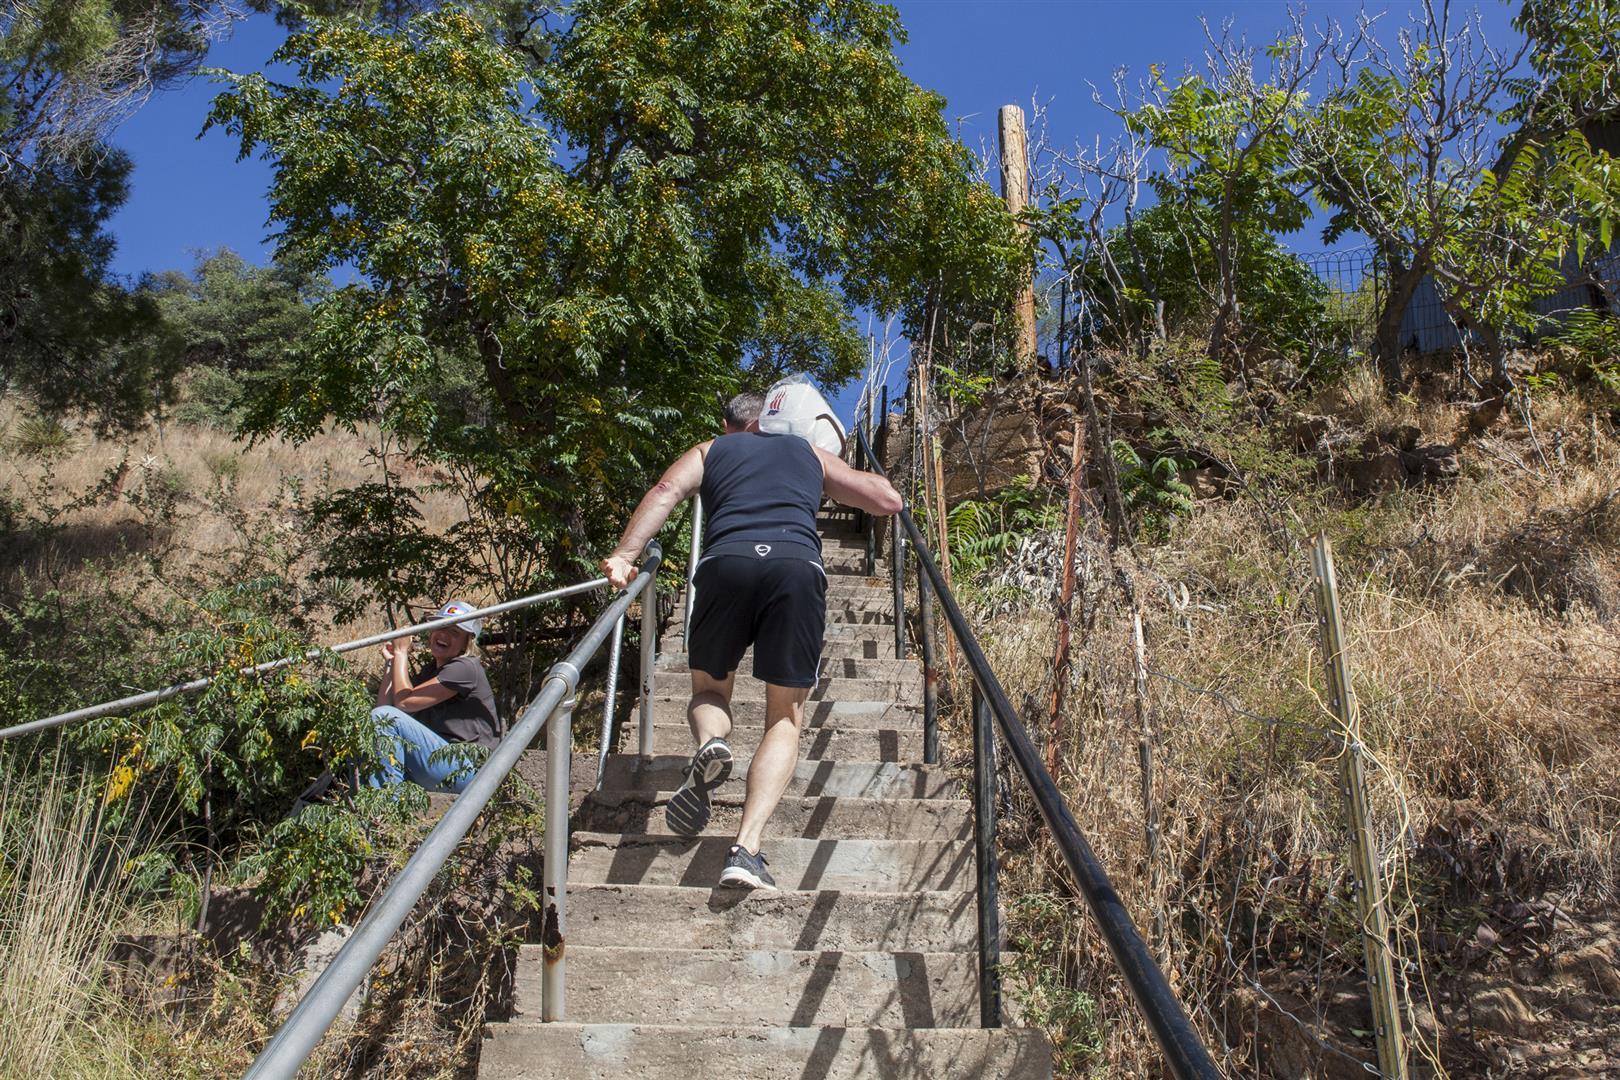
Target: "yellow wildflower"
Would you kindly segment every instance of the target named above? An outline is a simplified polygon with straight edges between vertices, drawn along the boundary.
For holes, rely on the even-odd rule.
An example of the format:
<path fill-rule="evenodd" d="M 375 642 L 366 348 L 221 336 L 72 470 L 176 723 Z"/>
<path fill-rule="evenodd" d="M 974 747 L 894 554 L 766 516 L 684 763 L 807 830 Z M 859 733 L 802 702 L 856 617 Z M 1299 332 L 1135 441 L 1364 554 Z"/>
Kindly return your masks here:
<path fill-rule="evenodd" d="M 133 783 L 135 774 L 133 769 L 126 765 L 121 764 L 112 770 L 106 793 L 106 801 L 110 803 L 121 799 L 127 795 Z"/>

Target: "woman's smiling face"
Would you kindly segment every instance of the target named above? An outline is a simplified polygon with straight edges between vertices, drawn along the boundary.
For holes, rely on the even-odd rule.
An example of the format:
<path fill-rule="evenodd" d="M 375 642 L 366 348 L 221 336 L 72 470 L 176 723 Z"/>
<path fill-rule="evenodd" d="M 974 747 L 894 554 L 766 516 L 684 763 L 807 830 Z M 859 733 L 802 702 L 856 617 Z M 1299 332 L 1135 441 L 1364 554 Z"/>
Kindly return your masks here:
<path fill-rule="evenodd" d="M 440 666 L 465 652 L 472 636 L 454 626 L 432 630 L 428 639 L 428 646 L 436 664 Z"/>

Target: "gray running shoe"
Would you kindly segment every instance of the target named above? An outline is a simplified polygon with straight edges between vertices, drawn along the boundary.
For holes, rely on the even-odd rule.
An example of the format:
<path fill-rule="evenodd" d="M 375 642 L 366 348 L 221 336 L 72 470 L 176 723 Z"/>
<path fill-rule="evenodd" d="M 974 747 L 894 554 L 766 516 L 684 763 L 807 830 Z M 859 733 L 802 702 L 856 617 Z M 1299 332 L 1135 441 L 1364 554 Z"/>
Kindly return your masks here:
<path fill-rule="evenodd" d="M 732 845 L 729 850 L 727 860 L 719 880 L 719 886 L 756 889 L 777 890 L 776 882 L 766 868 L 767 861 L 763 853 L 751 854 L 739 845 Z"/>
<path fill-rule="evenodd" d="M 711 792 L 729 777 L 733 764 L 733 753 L 724 739 L 712 738 L 699 748 L 686 768 L 683 783 L 670 799 L 666 808 L 666 819 L 671 830 L 680 835 L 695 836 L 705 827 L 711 816 Z"/>

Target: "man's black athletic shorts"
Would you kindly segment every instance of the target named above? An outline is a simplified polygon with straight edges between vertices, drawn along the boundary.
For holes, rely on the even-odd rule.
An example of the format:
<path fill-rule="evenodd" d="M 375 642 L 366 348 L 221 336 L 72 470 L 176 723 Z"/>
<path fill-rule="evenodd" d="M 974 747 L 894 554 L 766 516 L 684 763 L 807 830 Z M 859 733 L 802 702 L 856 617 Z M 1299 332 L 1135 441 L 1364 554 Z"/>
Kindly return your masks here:
<path fill-rule="evenodd" d="M 825 628 L 827 579 L 819 563 L 809 558 L 749 554 L 715 554 L 702 556 L 694 577 L 695 603 L 687 636 L 690 666 L 720 680 L 736 669 L 748 646 L 754 645 L 753 676 L 759 680 L 784 687 L 807 688 L 817 685 Z"/>

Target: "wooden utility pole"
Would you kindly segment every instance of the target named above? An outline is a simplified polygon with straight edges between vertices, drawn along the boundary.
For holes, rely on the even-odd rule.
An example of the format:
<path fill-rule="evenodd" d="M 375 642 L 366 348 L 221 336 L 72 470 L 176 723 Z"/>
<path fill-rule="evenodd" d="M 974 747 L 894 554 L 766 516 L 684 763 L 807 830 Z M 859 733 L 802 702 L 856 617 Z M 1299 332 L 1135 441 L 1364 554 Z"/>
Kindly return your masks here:
<path fill-rule="evenodd" d="M 1024 113 L 1019 106 L 1010 104 L 1000 107 L 999 114 L 1000 166 L 1003 195 L 1009 211 L 1016 216 L 1027 207 L 1029 185 L 1028 152 Z M 1014 306 L 1014 361 L 1020 370 L 1033 367 L 1036 355 L 1036 326 L 1033 281 L 1032 276 L 1021 282 Z"/>
<path fill-rule="evenodd" d="M 1386 1080 L 1407 1080 L 1406 1057 L 1389 943 L 1389 930 L 1365 780 L 1358 704 L 1353 690 L 1347 659 L 1331 547 L 1325 534 L 1317 534 L 1313 551 L 1321 639 L 1324 653 L 1329 703 L 1343 730 L 1341 769 L 1352 841 L 1351 856 L 1381 1076 Z"/>

